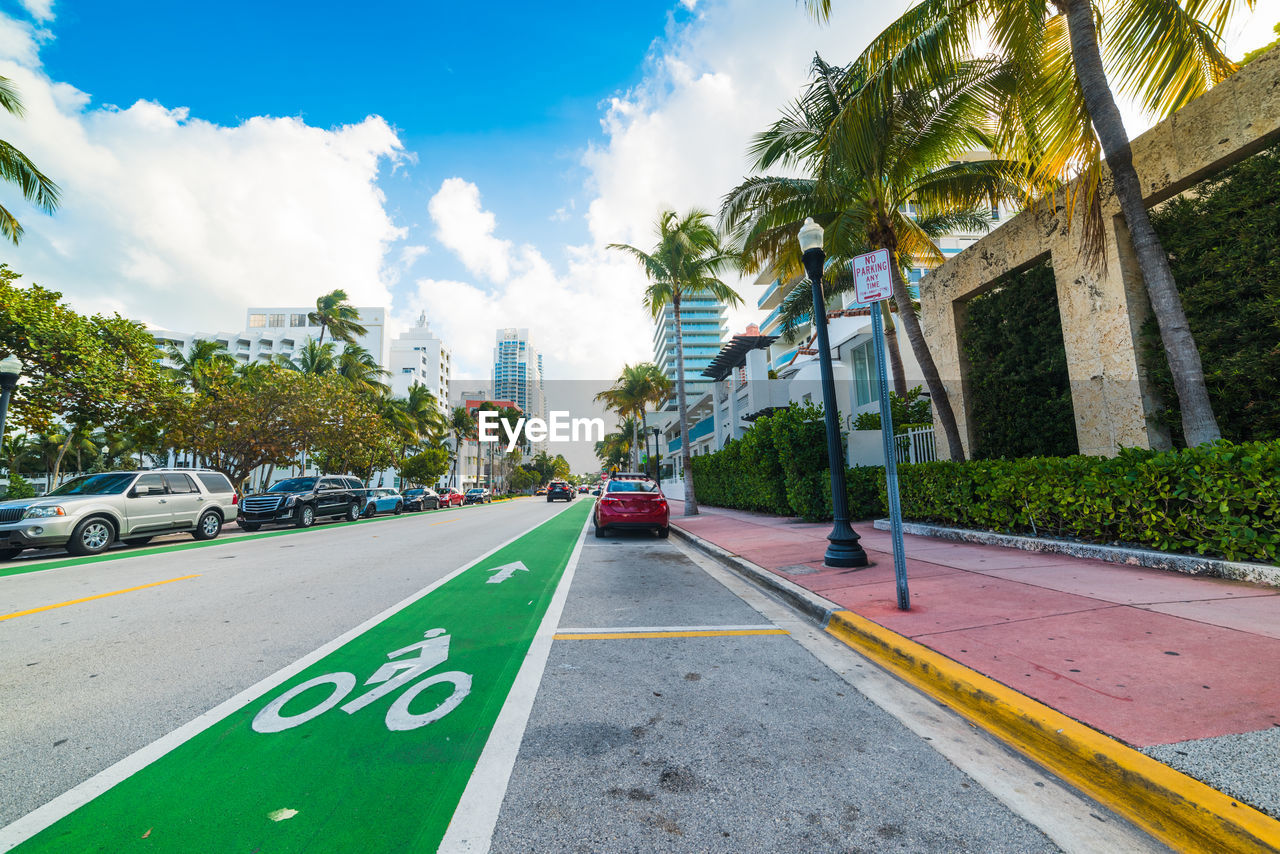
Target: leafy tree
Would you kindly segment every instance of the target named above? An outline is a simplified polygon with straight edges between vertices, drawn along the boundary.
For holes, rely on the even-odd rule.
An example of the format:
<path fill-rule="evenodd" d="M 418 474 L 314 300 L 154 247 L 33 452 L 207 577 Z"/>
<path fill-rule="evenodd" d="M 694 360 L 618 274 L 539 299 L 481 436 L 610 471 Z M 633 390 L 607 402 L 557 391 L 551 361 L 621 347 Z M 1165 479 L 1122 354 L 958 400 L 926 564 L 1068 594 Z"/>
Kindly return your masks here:
<path fill-rule="evenodd" d="M 1183 431 L 1190 445 L 1212 442 L 1220 437 L 1200 358 L 1179 295 L 1166 252 L 1148 214 L 1128 137 L 1107 71 L 1121 93 L 1138 99 L 1152 115 L 1168 116 L 1234 72 L 1238 67 L 1221 50 L 1221 36 L 1231 15 L 1254 2 L 1247 0 L 1181 3 L 1170 0 L 1023 0 L 922 0 L 877 37 L 857 61 L 873 74 L 869 84 L 882 100 L 931 78 L 958 57 L 970 55 L 977 34 L 983 34 L 1016 83 L 1010 97 L 994 105 L 1002 122 L 995 143 L 1014 158 L 1034 165 L 1038 186 L 1056 189 L 1076 177 L 1082 191 L 1065 193 L 1069 209 L 1083 204 L 1084 243 L 1094 257 L 1101 260 L 1105 225 L 1097 202 L 1104 158 L 1156 320 L 1180 406 Z M 827 18 L 832 0 L 804 0 L 818 17 Z"/>
<path fill-rule="evenodd" d="M 922 387 L 917 386 L 908 390 L 906 395 L 900 396 L 895 391 L 889 391 L 890 409 L 895 430 L 910 426 L 931 424 L 931 406 L 929 398 L 924 396 Z M 854 430 L 881 430 L 880 412 L 863 412 L 854 420 Z"/>
<path fill-rule="evenodd" d="M 0 140 L 0 178 L 19 187 L 25 199 L 46 213 L 53 213 L 59 205 L 59 187 L 40 171 L 29 158 L 7 141 Z M 0 106 L 12 116 L 20 118 L 24 115 L 24 108 L 16 89 L 9 78 L 0 77 Z M 23 234 L 23 229 L 16 217 L 6 208 L 0 205 L 0 232 L 17 246 Z"/>
<path fill-rule="evenodd" d="M 367 334 L 367 329 L 358 323 L 359 315 L 358 309 L 350 304 L 348 294 L 342 289 L 336 289 L 316 299 L 316 310 L 308 313 L 308 322 L 313 325 L 319 325 L 321 330 L 318 343 L 323 344 L 326 330 L 330 333 L 331 338 L 354 345 L 356 337 Z"/>
<path fill-rule="evenodd" d="M 1251 62 L 1266 53 L 1280 45 L 1280 22 L 1273 27 L 1273 31 L 1279 37 L 1268 44 L 1246 53 L 1240 63 L 1242 66 Z"/>
<path fill-rule="evenodd" d="M 453 437 L 453 476 L 455 483 L 461 484 L 459 468 L 462 455 L 464 442 L 473 437 L 477 428 L 476 421 L 468 410 L 463 406 L 457 406 L 452 409 L 448 421 L 448 427 Z"/>
<path fill-rule="evenodd" d="M 868 69 L 857 63 L 839 69 L 815 57 L 811 85 L 770 129 L 756 136 L 752 149 L 756 170 L 801 166 L 809 177 L 766 176 L 749 178 L 729 193 L 722 206 L 722 220 L 742 242 L 748 270 L 771 264 L 790 277 L 802 269 L 797 233 L 808 215 L 825 227 L 824 247 L 834 271 L 827 294 L 854 290 L 848 267 L 854 256 L 876 249 L 889 250 L 890 274 L 897 313 L 936 407 L 951 459 L 964 459 L 964 450 L 950 400 L 924 336 L 902 269 L 918 259 L 940 264 L 944 258 L 933 239 L 954 228 L 986 229 L 992 202 L 1017 194 L 1017 166 L 998 160 L 966 161 L 960 156 L 987 143 L 990 105 L 1009 80 L 1000 67 L 990 62 L 954 62 L 928 87 L 902 91 L 868 106 Z M 812 310 L 808 288 L 793 288 L 784 305 L 787 322 Z M 898 394 L 906 393 L 901 359 L 893 367 Z M 919 214 L 907 215 L 909 201 Z"/>
<path fill-rule="evenodd" d="M 672 383 L 655 363 L 650 362 L 633 365 L 626 365 L 612 387 L 596 395 L 594 400 L 605 402 L 607 406 L 625 417 L 631 416 L 632 438 L 632 454 L 635 471 L 640 469 L 639 452 L 640 445 L 639 432 L 647 425 L 645 414 L 648 408 L 659 406 L 670 397 Z"/>
<path fill-rule="evenodd" d="M 17 472 L 10 472 L 7 491 L 3 495 L 2 500 L 17 500 L 35 497 L 36 493 L 34 487 Z"/>
<path fill-rule="evenodd" d="M 175 363 L 173 367 L 165 369 L 166 373 L 181 385 L 193 390 L 204 387 L 212 376 L 226 369 L 233 369 L 237 367 L 237 361 L 219 342 L 197 338 L 192 341 L 190 348 L 186 351 L 175 345 L 169 345 L 165 352 L 168 359 Z"/>
<path fill-rule="evenodd" d="M 689 426 L 684 374 L 684 353 L 682 335 L 681 304 L 684 298 L 707 295 L 734 307 L 742 303 L 740 296 L 717 275 L 733 261 L 734 256 L 722 248 L 717 234 L 709 222 L 710 214 L 693 208 L 682 216 L 669 209 L 661 213 L 655 227 L 658 242 L 650 253 L 626 244 L 609 244 L 611 248 L 630 254 L 641 266 L 650 283 L 643 301 L 656 320 L 668 307 L 672 307 L 676 348 L 676 386 L 682 444 L 681 453 L 685 472 L 690 472 Z M 691 472 L 684 480 L 684 515 L 697 515 L 698 511 Z"/>
<path fill-rule="evenodd" d="M 436 483 L 442 475 L 449 471 L 448 452 L 444 447 L 437 447 L 427 449 L 404 460 L 400 466 L 401 476 L 411 483 L 422 485 L 431 485 Z"/>

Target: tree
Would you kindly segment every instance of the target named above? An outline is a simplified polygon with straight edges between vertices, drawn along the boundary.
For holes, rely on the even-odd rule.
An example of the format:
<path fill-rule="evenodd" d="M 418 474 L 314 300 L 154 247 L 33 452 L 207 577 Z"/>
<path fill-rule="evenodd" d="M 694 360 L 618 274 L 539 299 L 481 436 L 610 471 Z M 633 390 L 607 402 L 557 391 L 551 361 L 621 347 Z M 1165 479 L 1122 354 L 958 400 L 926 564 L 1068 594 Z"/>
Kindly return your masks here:
<path fill-rule="evenodd" d="M 646 422 L 645 415 L 647 408 L 659 405 L 669 398 L 672 383 L 655 364 L 651 362 L 625 366 L 611 388 L 596 395 L 594 400 L 601 401 L 624 417 L 632 416 L 632 451 L 634 470 L 640 470 L 639 451 L 641 445 L 639 434 Z"/>
<path fill-rule="evenodd" d="M 457 485 L 461 485 L 460 461 L 462 456 L 463 443 L 475 433 L 476 423 L 470 412 L 463 405 L 452 408 L 448 421 L 448 428 L 453 436 L 453 458 L 454 480 Z"/>
<path fill-rule="evenodd" d="M 869 74 L 858 62 L 840 69 L 814 57 L 812 84 L 769 130 L 757 135 L 752 147 L 756 170 L 800 165 L 811 177 L 762 176 L 748 179 L 726 195 L 720 216 L 742 245 L 748 269 L 770 264 L 789 274 L 802 269 L 797 235 L 806 215 L 825 226 L 824 244 L 833 272 L 830 293 L 853 290 L 848 265 L 858 253 L 887 249 L 897 314 L 933 399 L 952 460 L 964 460 L 964 450 L 949 397 L 927 344 L 902 270 L 915 259 L 944 260 L 933 239 L 953 227 L 987 228 L 991 203 L 1017 194 L 1019 166 L 1002 160 L 963 161 L 960 156 L 988 141 L 990 105 L 1009 82 L 1007 72 L 991 61 L 952 64 L 930 89 L 912 89 L 883 100 L 867 89 Z M 787 322 L 812 310 L 807 288 L 794 288 L 786 301 Z M 906 394 L 900 358 L 894 367 L 896 392 Z M 908 201 L 918 213 L 908 215 Z"/>
<path fill-rule="evenodd" d="M 188 352 L 175 345 L 169 345 L 165 352 L 168 359 L 175 363 L 173 367 L 165 369 L 166 373 L 182 385 L 193 390 L 201 388 L 210 380 L 211 376 L 223 369 L 235 369 L 237 365 L 236 359 L 219 342 L 196 338 L 192 342 Z"/>
<path fill-rule="evenodd" d="M 1246 53 L 1242 59 L 1240 65 L 1247 64 L 1280 45 L 1280 22 L 1273 27 L 1273 32 L 1279 37 L 1268 44 Z"/>
<path fill-rule="evenodd" d="M 336 362 L 337 374 L 347 381 L 357 392 L 368 395 L 380 395 L 388 393 L 389 389 L 383 381 L 390 376 L 389 372 L 381 368 L 370 352 L 358 344 L 346 343 Z"/>
<path fill-rule="evenodd" d="M 619 430 L 610 433 L 606 433 L 602 440 L 595 443 L 594 450 L 597 457 L 601 462 L 605 469 L 620 468 L 627 463 L 631 448 L 631 437 L 625 432 Z"/>
<path fill-rule="evenodd" d="M 708 295 L 734 307 L 742 302 L 739 294 L 717 277 L 718 273 L 733 261 L 733 255 L 722 249 L 717 234 L 709 222 L 710 214 L 697 209 L 692 209 L 682 216 L 671 210 L 662 211 L 656 224 L 658 242 L 650 253 L 626 244 L 610 244 L 610 248 L 628 253 L 641 265 L 649 283 L 643 302 L 656 320 L 668 306 L 672 308 L 676 349 L 676 387 L 682 444 L 681 451 L 684 470 L 684 515 L 698 515 L 690 461 L 688 412 L 685 388 L 681 311 L 681 303 L 685 297 Z"/>
<path fill-rule="evenodd" d="M 1127 134 L 1106 69 L 1109 65 L 1121 93 L 1138 99 L 1151 114 L 1167 117 L 1239 68 L 1221 51 L 1221 35 L 1230 16 L 1253 0 L 1199 0 L 1186 4 L 1172 0 L 1120 0 L 1101 6 L 1090 0 L 1030 0 L 1014 3 L 997 0 L 923 0 L 881 33 L 857 61 L 874 75 L 870 83 L 882 96 L 933 76 L 957 57 L 970 55 L 975 35 L 984 34 L 1017 83 L 1009 98 L 996 105 L 1001 121 L 997 144 L 1014 157 L 1034 165 L 1038 186 L 1057 188 L 1076 178 L 1078 190 L 1067 190 L 1068 222 L 1076 205 L 1083 204 L 1084 245 L 1101 262 L 1104 226 L 1098 195 L 1105 160 L 1160 333 L 1180 407 L 1184 435 L 1191 446 L 1220 438 L 1197 351 L 1164 249 L 1147 213 Z M 823 20 L 829 15 L 831 0 L 804 0 L 811 11 Z M 1107 41 L 1099 39 L 1099 22 Z"/>
<path fill-rule="evenodd" d="M 336 289 L 316 299 L 316 310 L 308 313 L 308 322 L 313 325 L 319 325 L 321 330 L 318 342 L 323 345 L 326 330 L 330 332 L 331 338 L 354 345 L 356 337 L 367 334 L 367 329 L 358 323 L 359 315 L 358 309 L 351 305 L 347 293 L 342 289 Z"/>
<path fill-rule="evenodd" d="M 448 471 L 448 452 L 445 448 L 437 447 L 427 449 L 404 460 L 400 466 L 401 477 L 412 483 L 422 485 L 434 485 L 440 477 Z"/>
<path fill-rule="evenodd" d="M 40 171 L 29 158 L 7 141 L 0 140 L 0 178 L 19 187 L 25 199 L 46 213 L 53 213 L 59 205 L 59 187 Z M 24 115 L 24 108 L 16 89 L 8 78 L 0 77 L 0 106 L 11 115 L 20 118 Z M 24 232 L 19 220 L 6 208 L 0 205 L 0 232 L 17 246 Z"/>
<path fill-rule="evenodd" d="M 281 366 L 290 369 L 313 375 L 326 375 L 334 372 L 337 365 L 337 359 L 333 342 L 326 343 L 313 339 L 308 339 L 296 353 L 292 359 L 282 354 L 276 356 Z"/>

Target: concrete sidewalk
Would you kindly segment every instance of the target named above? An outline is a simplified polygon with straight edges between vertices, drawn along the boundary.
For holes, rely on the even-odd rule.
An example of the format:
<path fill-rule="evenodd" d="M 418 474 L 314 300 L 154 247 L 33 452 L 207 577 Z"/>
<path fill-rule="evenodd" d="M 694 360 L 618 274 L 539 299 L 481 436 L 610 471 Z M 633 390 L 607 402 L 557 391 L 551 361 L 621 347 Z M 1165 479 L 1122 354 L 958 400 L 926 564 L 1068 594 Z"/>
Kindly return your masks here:
<path fill-rule="evenodd" d="M 830 523 L 810 524 L 792 519 L 704 506 L 700 517 L 682 517 L 683 502 L 673 501 L 671 524 L 857 615 L 1169 765 L 1274 817 L 1280 817 L 1280 588 L 1004 548 L 907 536 L 905 546 L 912 608 L 907 612 L 897 610 L 890 534 L 863 524 L 854 526 L 873 565 L 855 570 L 828 569 L 821 564 Z"/>

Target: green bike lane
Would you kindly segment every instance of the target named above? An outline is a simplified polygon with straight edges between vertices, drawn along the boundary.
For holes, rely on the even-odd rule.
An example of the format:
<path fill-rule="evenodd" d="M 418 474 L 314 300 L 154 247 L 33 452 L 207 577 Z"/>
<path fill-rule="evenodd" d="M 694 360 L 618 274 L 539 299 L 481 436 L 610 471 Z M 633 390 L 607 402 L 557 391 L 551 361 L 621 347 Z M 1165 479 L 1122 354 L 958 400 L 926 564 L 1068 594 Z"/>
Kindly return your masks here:
<path fill-rule="evenodd" d="M 337 642 L 254 687 L 179 731 L 0 831 L 0 848 L 22 852 L 109 851 L 219 851 L 274 852 L 359 850 L 373 852 L 436 851 L 582 536 L 588 504 L 572 507 L 361 626 Z"/>

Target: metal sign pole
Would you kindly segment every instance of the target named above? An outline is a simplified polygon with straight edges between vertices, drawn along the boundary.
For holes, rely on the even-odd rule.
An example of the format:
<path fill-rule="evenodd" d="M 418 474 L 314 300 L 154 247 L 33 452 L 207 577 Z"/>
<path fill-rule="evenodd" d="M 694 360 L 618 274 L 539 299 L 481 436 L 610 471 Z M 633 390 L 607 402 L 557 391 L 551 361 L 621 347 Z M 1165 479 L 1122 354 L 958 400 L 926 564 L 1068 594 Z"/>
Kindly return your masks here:
<path fill-rule="evenodd" d="M 910 610 L 910 601 L 906 571 L 896 461 L 896 448 L 889 397 L 883 326 L 879 304 L 872 302 L 870 306 L 870 311 L 878 380 L 882 437 L 885 455 L 885 466 L 897 595 L 897 605 L 900 610 Z"/>

